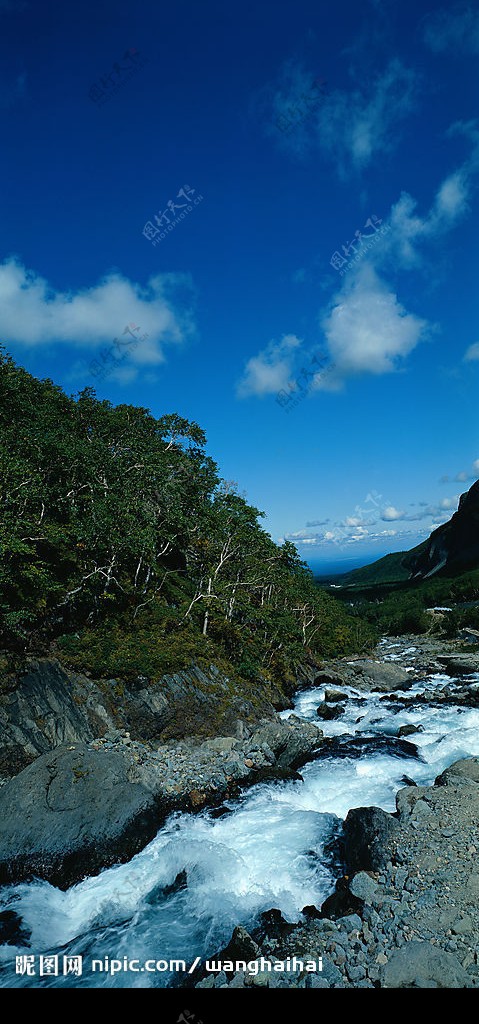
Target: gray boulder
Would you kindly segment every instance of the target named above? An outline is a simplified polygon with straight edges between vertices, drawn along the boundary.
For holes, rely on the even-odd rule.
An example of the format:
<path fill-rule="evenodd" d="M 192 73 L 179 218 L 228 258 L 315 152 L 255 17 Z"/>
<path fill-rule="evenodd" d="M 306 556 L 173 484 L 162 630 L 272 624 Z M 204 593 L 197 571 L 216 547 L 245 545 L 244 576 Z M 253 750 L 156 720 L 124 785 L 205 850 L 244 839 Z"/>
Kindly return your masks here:
<path fill-rule="evenodd" d="M 407 786 L 399 790 L 396 795 L 396 806 L 400 822 L 403 823 L 408 822 L 411 817 L 416 816 L 416 805 L 420 805 L 425 803 L 423 798 L 430 793 L 430 787 L 420 786 L 412 785 L 414 786 Z"/>
<path fill-rule="evenodd" d="M 371 904 L 378 892 L 378 885 L 370 875 L 363 871 L 357 873 L 349 883 L 350 892 L 355 896 L 367 904 Z"/>
<path fill-rule="evenodd" d="M 326 688 L 325 691 L 324 700 L 329 703 L 344 702 L 348 700 L 348 695 L 342 691 L 331 689 Z"/>
<path fill-rule="evenodd" d="M 365 659 L 360 659 L 349 666 L 350 685 L 357 689 L 369 692 L 373 691 L 386 692 L 410 688 L 413 683 L 412 675 L 402 668 L 393 664 Z"/>
<path fill-rule="evenodd" d="M 382 985 L 386 988 L 463 988 L 474 987 L 474 981 L 471 976 L 467 974 L 455 956 L 425 941 L 410 941 L 399 949 L 394 951 L 384 967 Z"/>
<path fill-rule="evenodd" d="M 479 758 L 473 756 L 472 758 L 462 759 L 455 762 L 445 769 L 443 773 L 438 776 L 435 781 L 435 786 L 456 785 L 474 783 L 479 783 Z"/>
<path fill-rule="evenodd" d="M 321 745 L 323 736 L 322 731 L 312 723 L 295 715 L 291 715 L 286 719 L 277 719 L 270 722 L 267 721 L 251 735 L 249 742 L 251 746 L 256 746 L 260 748 L 266 743 L 276 758 L 276 766 L 280 768 L 297 768 L 304 764 L 315 750 Z"/>
<path fill-rule="evenodd" d="M 63 745 L 40 757 L 0 789 L 0 816 L 2 823 L 0 842 L 0 883 L 23 879 L 36 875 L 64 888 L 108 865 L 129 859 L 155 836 L 160 820 L 169 809 L 168 801 L 161 789 L 161 778 L 154 779 L 151 772 L 141 770 L 126 751 L 89 749 L 84 743 L 71 746 Z"/>

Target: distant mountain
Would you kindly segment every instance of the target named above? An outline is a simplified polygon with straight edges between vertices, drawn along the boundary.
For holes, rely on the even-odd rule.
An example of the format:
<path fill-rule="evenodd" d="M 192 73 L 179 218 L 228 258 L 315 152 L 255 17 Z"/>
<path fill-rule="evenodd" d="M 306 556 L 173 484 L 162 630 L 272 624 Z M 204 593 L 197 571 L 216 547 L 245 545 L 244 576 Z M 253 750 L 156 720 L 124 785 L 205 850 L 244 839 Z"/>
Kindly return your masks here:
<path fill-rule="evenodd" d="M 372 586 L 379 584 L 404 582 L 429 578 L 439 573 L 446 576 L 454 576 L 465 571 L 479 567 L 479 480 L 472 485 L 469 491 L 461 495 L 458 508 L 450 520 L 433 531 L 428 539 L 409 551 L 389 554 L 370 564 L 336 578 L 334 584 L 341 586 Z"/>
<path fill-rule="evenodd" d="M 428 578 L 443 570 L 445 575 L 453 575 L 479 566 L 479 479 L 471 487 L 468 492 L 461 495 L 458 509 L 449 521 L 436 529 L 425 544 L 420 546 L 420 550 L 414 549 L 406 555 L 403 564 L 409 570 L 411 578 Z"/>

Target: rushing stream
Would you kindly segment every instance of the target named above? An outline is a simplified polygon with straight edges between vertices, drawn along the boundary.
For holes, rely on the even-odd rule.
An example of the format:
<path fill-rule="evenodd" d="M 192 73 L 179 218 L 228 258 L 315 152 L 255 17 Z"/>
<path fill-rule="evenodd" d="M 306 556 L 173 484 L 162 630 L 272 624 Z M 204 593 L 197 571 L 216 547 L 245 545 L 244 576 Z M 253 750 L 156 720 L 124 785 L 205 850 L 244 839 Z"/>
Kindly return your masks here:
<path fill-rule="evenodd" d="M 301 768 L 302 781 L 262 784 L 247 791 L 240 799 L 226 803 L 227 813 L 172 814 L 151 844 L 127 864 L 112 868 L 63 892 L 40 880 L 1 889 L 0 909 L 16 910 L 31 935 L 29 948 L 0 947 L 0 986 L 156 987 L 168 984 L 171 973 L 93 973 L 85 967 L 81 978 L 71 976 L 43 977 L 15 974 L 15 955 L 54 954 L 83 957 L 87 966 L 95 958 L 183 960 L 189 965 L 197 956 L 210 957 L 227 942 L 236 924 L 253 927 L 261 912 L 278 907 L 287 920 L 297 921 L 304 905 L 319 905 L 334 888 L 334 867 L 326 850 L 351 806 L 376 805 L 390 811 L 395 810 L 395 794 L 406 776 L 420 784 L 429 783 L 454 759 L 479 754 L 479 710 L 451 706 L 431 707 L 420 703 L 397 710 L 377 694 L 365 694 L 342 686 L 350 696 L 344 716 L 332 722 L 319 722 L 315 711 L 325 692 L 317 687 L 297 695 L 294 712 L 319 724 L 326 736 L 337 737 L 333 751 Z M 393 641 L 382 641 L 381 657 L 413 665 L 414 647 L 399 654 Z M 451 683 L 450 677 L 435 675 L 415 684 L 408 696 Z M 418 749 L 394 742 L 400 725 L 422 725 L 423 731 L 408 737 Z"/>

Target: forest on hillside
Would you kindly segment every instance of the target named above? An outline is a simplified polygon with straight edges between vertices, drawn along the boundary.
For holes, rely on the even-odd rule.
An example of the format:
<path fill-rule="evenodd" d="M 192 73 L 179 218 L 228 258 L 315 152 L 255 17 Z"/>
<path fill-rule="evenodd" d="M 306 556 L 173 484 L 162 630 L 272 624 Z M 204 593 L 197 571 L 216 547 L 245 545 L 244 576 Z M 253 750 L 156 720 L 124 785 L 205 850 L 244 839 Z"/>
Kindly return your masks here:
<path fill-rule="evenodd" d="M 259 522 L 263 514 L 220 478 L 215 461 L 205 452 L 206 435 L 198 425 L 173 413 L 156 418 L 146 408 L 100 401 L 90 387 L 71 397 L 49 379 L 38 380 L 16 364 L 4 350 L 0 354 L 0 603 L 2 647 L 8 654 L 58 652 L 65 662 L 97 675 L 143 676 L 152 679 L 195 662 L 218 663 L 245 678 L 292 681 L 301 662 L 368 650 L 377 638 L 374 627 L 318 588 L 292 542 L 276 545 Z"/>

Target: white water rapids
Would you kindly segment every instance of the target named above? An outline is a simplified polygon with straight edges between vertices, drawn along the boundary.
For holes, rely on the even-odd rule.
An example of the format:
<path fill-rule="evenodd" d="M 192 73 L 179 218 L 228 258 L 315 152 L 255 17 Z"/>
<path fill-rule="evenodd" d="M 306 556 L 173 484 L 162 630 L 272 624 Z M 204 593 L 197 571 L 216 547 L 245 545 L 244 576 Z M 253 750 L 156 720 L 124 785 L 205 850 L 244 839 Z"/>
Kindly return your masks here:
<path fill-rule="evenodd" d="M 421 703 L 396 710 L 376 694 L 364 694 L 342 686 L 350 696 L 344 716 L 332 722 L 320 722 L 315 714 L 325 689 L 312 689 L 298 694 L 293 712 L 318 723 L 326 736 L 345 738 L 334 752 L 301 768 L 302 781 L 260 784 L 226 805 L 228 813 L 173 814 L 152 842 L 127 864 L 106 870 L 63 892 L 40 880 L 0 889 L 0 910 L 14 910 L 31 933 L 30 948 L 0 947 L 0 987 L 39 986 L 39 978 L 15 974 L 15 955 L 30 954 L 82 955 L 87 962 L 94 958 L 181 959 L 190 964 L 197 956 L 210 957 L 229 941 L 234 926 L 241 923 L 251 930 L 262 912 L 277 907 L 288 921 L 298 920 L 305 905 L 319 905 L 334 888 L 335 878 L 327 847 L 351 806 L 376 805 L 393 812 L 396 792 L 404 783 L 404 774 L 420 784 L 431 783 L 444 768 L 460 757 L 479 755 L 479 710 L 452 706 L 430 707 Z M 64 976 L 40 978 L 41 986 L 110 987 L 156 987 L 166 985 L 172 976 L 167 973 L 92 973 L 86 969 L 80 979 Z M 418 758 L 388 746 L 387 737 L 395 737 L 400 726 L 411 723 L 425 730 L 407 738 L 418 747 Z M 434 675 L 426 678 L 406 692 L 410 696 L 451 683 L 450 677 Z M 381 656 L 410 666 L 415 648 L 397 655 L 394 642 L 382 641 Z M 352 738 L 378 738 L 348 754 L 347 743 Z M 180 872 L 186 872 L 187 884 L 168 892 Z"/>

